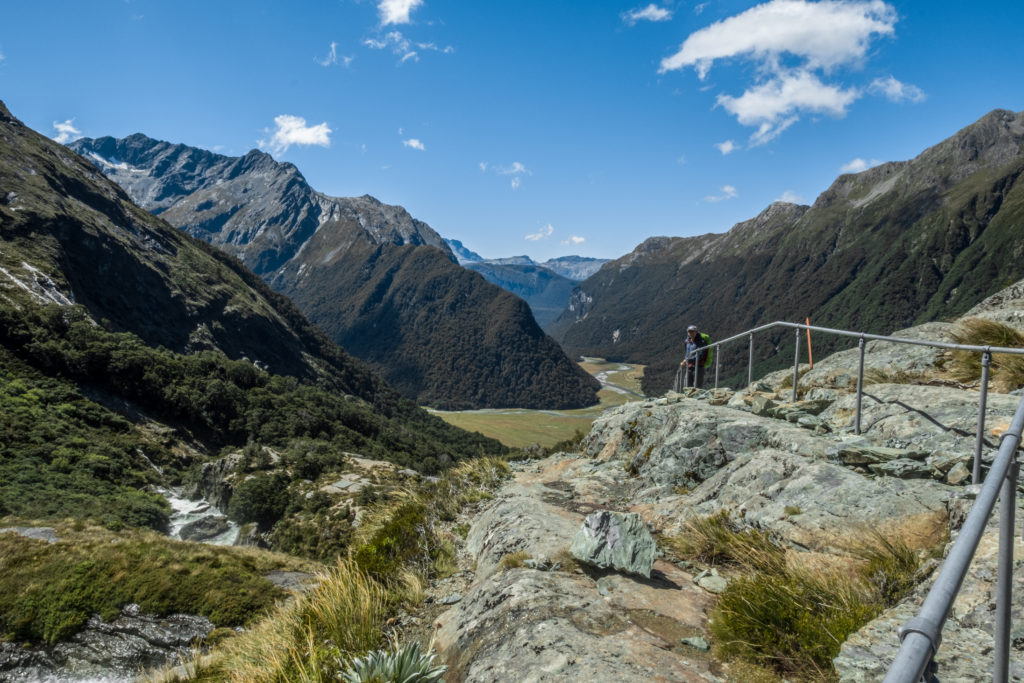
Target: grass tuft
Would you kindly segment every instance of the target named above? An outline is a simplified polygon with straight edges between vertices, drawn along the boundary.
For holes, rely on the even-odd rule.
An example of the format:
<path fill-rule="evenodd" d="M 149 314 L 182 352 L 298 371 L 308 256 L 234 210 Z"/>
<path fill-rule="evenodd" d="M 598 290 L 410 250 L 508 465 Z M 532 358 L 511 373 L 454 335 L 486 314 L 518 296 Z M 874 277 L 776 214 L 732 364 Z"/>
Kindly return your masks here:
<path fill-rule="evenodd" d="M 954 343 L 982 346 L 994 346 L 1012 348 L 1024 348 L 1024 334 L 1012 327 L 995 321 L 979 318 L 967 318 L 958 324 L 951 336 Z M 1024 356 L 1005 354 L 993 354 L 990 367 L 990 378 L 993 388 L 998 391 L 1011 391 L 1024 386 Z M 981 353 L 958 351 L 951 351 L 944 366 L 955 379 L 964 382 L 975 381 L 981 378 Z"/>
<path fill-rule="evenodd" d="M 730 518 L 727 510 L 707 517 L 690 520 L 679 536 L 667 540 L 673 550 L 690 560 L 733 567 L 734 573 L 711 616 L 711 631 L 718 656 L 772 669 L 786 678 L 821 680 L 835 677 L 830 663 L 847 637 L 888 607 L 897 603 L 911 591 L 918 578 L 919 554 L 901 539 L 888 537 L 870 530 L 863 541 L 851 549 L 855 568 L 807 564 L 799 554 L 789 553 L 763 531 L 745 528 Z"/>

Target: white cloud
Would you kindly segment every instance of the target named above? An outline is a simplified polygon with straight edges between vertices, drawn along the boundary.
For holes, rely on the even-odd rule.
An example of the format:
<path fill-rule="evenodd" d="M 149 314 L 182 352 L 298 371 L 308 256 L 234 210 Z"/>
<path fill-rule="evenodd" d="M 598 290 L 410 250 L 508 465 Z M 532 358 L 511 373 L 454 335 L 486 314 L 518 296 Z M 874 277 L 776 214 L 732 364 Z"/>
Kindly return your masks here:
<path fill-rule="evenodd" d="M 704 2 L 696 5 L 693 9 L 695 15 L 699 15 L 703 13 L 704 9 L 708 6 L 709 2 Z"/>
<path fill-rule="evenodd" d="M 688 161 L 685 155 L 681 155 L 676 159 L 676 163 L 680 165 L 685 165 L 689 162 Z"/>
<path fill-rule="evenodd" d="M 415 138 L 410 138 L 410 139 L 402 141 L 403 145 L 410 148 L 422 151 L 425 151 L 425 145 L 419 140 Z"/>
<path fill-rule="evenodd" d="M 73 126 L 73 118 L 62 122 L 53 122 L 53 126 L 59 133 L 52 139 L 58 143 L 65 144 L 78 138 L 82 135 L 81 131 L 77 129 Z"/>
<path fill-rule="evenodd" d="M 656 22 L 665 21 L 671 19 L 672 15 L 672 11 L 658 6 L 652 3 L 645 7 L 632 10 L 622 14 L 623 21 L 630 25 L 634 25 L 641 20 Z"/>
<path fill-rule="evenodd" d="M 514 176 L 511 180 L 510 184 L 513 190 L 518 189 L 521 184 L 521 178 L 518 176 Z"/>
<path fill-rule="evenodd" d="M 568 239 L 561 241 L 561 244 L 566 245 L 577 245 L 581 244 L 585 242 L 585 238 L 580 236 L 572 235 Z"/>
<path fill-rule="evenodd" d="M 332 41 L 330 44 L 329 51 L 326 57 L 322 60 L 314 57 L 314 60 L 322 66 L 328 66 L 332 64 L 337 64 L 338 59 L 336 50 L 337 46 L 336 42 Z"/>
<path fill-rule="evenodd" d="M 479 162 L 478 166 L 480 167 L 481 172 L 486 172 L 486 171 L 488 167 L 488 162 Z"/>
<path fill-rule="evenodd" d="M 869 41 L 875 35 L 892 35 L 897 17 L 895 9 L 881 0 L 852 1 L 830 0 L 811 2 L 804 0 L 772 0 L 691 34 L 675 54 L 662 60 L 660 72 L 694 66 L 700 78 L 704 80 L 714 60 L 747 55 L 759 61 L 777 64 L 784 53 L 804 58 L 810 68 L 829 68 L 861 59 L 866 53 Z"/>
<path fill-rule="evenodd" d="M 734 151 L 738 148 L 736 144 L 731 140 L 729 140 L 719 143 L 715 143 L 714 146 L 720 151 L 722 155 L 727 155 Z"/>
<path fill-rule="evenodd" d="M 858 173 L 867 169 L 878 165 L 882 163 L 881 161 L 874 159 L 868 161 L 861 158 L 856 158 L 840 167 L 840 173 Z"/>
<path fill-rule="evenodd" d="M 268 148 L 279 153 L 283 153 L 292 145 L 308 146 L 313 145 L 329 147 L 331 130 L 325 122 L 312 126 L 307 126 L 304 118 L 291 115 L 281 115 L 274 118 L 276 129 L 268 140 L 258 140 L 259 147 Z M 268 128 L 265 132 L 270 132 Z"/>
<path fill-rule="evenodd" d="M 554 230 L 552 224 L 548 224 L 541 228 L 538 232 L 525 235 L 525 239 L 529 241 L 539 241 L 548 238 L 553 234 Z"/>
<path fill-rule="evenodd" d="M 716 103 L 735 116 L 741 125 L 758 126 L 759 130 L 751 136 L 751 143 L 755 146 L 769 141 L 798 120 L 800 112 L 826 113 L 839 117 L 845 115 L 847 107 L 861 95 L 855 88 L 843 89 L 837 86 L 824 84 L 817 76 L 807 70 L 798 70 L 784 73 L 746 91 L 739 98 L 720 93 Z"/>
<path fill-rule="evenodd" d="M 737 197 L 737 191 L 735 187 L 730 185 L 726 185 L 721 188 L 722 194 L 720 195 L 711 195 L 704 197 L 704 201 L 711 203 L 714 203 L 728 200 Z"/>
<path fill-rule="evenodd" d="M 418 52 L 413 49 L 413 43 L 399 31 L 390 31 L 381 38 L 368 38 L 363 40 L 363 45 L 373 49 L 389 49 L 392 53 L 401 57 L 400 64 L 410 60 L 419 61 Z M 445 54 L 453 54 L 455 49 L 451 46 L 441 48 L 434 43 L 415 43 L 417 50 L 439 52 Z"/>
<path fill-rule="evenodd" d="M 800 204 L 803 200 L 802 196 L 790 190 L 786 190 L 776 201 L 796 204 Z"/>
<path fill-rule="evenodd" d="M 873 94 L 879 94 L 883 95 L 893 102 L 901 102 L 908 101 L 914 103 L 918 103 L 924 101 L 926 97 L 925 93 L 918 87 L 910 84 L 906 84 L 899 81 L 892 76 L 885 79 L 875 79 L 869 86 L 868 91 Z"/>
<path fill-rule="evenodd" d="M 423 0 L 380 0 L 378 3 L 378 9 L 381 20 L 381 25 L 385 26 L 391 24 L 402 24 L 411 23 L 410 15 L 412 11 L 423 4 Z"/>
<path fill-rule="evenodd" d="M 533 175 L 521 162 L 514 161 L 510 167 L 495 167 L 495 173 L 502 175 L 515 175 L 520 174 Z"/>
<path fill-rule="evenodd" d="M 863 94 L 860 89 L 839 83 L 825 83 L 821 76 L 836 77 L 838 67 L 846 65 L 856 66 L 865 60 L 872 40 L 893 35 L 897 16 L 895 9 L 882 0 L 772 0 L 691 33 L 675 53 L 661 61 L 659 74 L 692 67 L 703 81 L 716 61 L 741 59 L 755 64 L 756 80 L 740 95 L 718 94 L 717 104 L 736 117 L 741 125 L 758 127 L 751 137 L 751 144 L 756 146 L 772 140 L 807 112 L 844 116 L 849 106 Z M 913 100 L 924 95 L 915 86 L 905 86 L 891 77 L 887 80 L 878 79 L 869 89 L 890 97 Z"/>

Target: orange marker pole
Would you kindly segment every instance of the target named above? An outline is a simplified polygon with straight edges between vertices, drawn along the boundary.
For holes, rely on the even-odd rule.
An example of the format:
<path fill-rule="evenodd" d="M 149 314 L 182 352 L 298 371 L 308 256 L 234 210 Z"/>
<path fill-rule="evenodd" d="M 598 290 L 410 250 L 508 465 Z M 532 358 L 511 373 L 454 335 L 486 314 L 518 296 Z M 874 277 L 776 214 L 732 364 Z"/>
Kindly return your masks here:
<path fill-rule="evenodd" d="M 807 340 L 808 356 L 809 360 L 810 368 L 813 369 L 813 357 L 811 347 L 811 336 L 809 326 L 810 326 L 809 317 L 805 319 L 806 325 L 808 326 L 806 331 L 807 333 Z"/>

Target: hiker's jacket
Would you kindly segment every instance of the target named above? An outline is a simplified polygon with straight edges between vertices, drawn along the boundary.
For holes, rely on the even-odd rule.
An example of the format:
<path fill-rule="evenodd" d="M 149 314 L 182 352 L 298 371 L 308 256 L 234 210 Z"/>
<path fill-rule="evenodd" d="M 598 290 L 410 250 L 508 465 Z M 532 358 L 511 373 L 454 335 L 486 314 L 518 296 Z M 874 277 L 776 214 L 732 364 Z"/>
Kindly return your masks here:
<path fill-rule="evenodd" d="M 693 361 L 693 354 L 696 350 L 710 345 L 710 336 L 699 331 L 692 342 L 687 336 L 684 349 L 685 357 L 688 363 Z M 697 354 L 697 360 L 702 366 L 706 368 L 711 366 L 713 358 L 713 349 L 705 349 Z"/>

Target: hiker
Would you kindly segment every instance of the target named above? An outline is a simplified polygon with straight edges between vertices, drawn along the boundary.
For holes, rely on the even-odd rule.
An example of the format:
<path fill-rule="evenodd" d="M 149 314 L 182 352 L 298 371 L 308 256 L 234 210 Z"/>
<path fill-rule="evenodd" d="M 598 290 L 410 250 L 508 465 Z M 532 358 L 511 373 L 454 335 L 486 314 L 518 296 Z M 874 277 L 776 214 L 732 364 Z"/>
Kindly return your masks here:
<path fill-rule="evenodd" d="M 710 345 L 710 336 L 699 332 L 696 325 L 690 325 L 687 329 L 687 339 L 684 346 L 684 359 L 679 365 L 685 365 L 686 378 L 685 386 L 699 388 L 703 386 L 705 369 L 711 365 L 713 352 L 709 349 L 698 350 Z"/>

